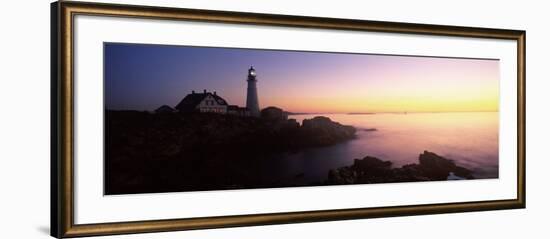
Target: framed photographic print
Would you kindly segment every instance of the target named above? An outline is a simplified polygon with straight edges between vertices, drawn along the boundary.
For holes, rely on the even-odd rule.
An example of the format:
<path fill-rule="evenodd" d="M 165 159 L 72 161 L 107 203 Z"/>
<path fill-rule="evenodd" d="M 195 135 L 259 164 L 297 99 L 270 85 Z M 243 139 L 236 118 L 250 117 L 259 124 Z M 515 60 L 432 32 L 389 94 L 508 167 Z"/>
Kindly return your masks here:
<path fill-rule="evenodd" d="M 52 3 L 52 76 L 51 232 L 55 238 L 273 224 L 521 208 L 525 206 L 525 31 L 249 13 L 74 2 Z"/>

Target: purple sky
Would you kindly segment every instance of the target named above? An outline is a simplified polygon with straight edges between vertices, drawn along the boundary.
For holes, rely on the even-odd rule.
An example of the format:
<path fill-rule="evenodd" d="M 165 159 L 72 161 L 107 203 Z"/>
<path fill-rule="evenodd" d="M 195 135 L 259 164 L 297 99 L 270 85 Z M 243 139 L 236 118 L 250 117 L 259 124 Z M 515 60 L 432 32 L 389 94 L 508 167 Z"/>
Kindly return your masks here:
<path fill-rule="evenodd" d="M 219 48 L 133 44 L 105 43 L 105 99 L 106 109 L 153 110 L 164 104 L 174 106 L 191 91 L 215 91 L 231 104 L 244 105 L 246 98 L 246 74 L 249 67 L 254 66 L 258 74 L 258 92 L 261 108 L 274 105 L 294 112 L 367 112 L 422 111 L 498 111 L 499 60 L 490 60 L 355 54 Z"/>

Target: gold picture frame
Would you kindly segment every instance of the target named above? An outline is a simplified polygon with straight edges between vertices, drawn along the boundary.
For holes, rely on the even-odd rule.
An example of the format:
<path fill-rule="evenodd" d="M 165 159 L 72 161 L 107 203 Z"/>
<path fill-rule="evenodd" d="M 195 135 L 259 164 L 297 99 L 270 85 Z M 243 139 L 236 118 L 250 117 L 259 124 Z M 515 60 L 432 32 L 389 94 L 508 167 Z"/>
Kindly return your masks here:
<path fill-rule="evenodd" d="M 525 60 L 526 31 L 404 23 L 325 18 L 202 10 L 76 2 L 60 1 L 51 4 L 51 40 L 52 122 L 51 188 L 51 235 L 55 237 L 73 237 L 152 232 L 275 224 L 401 216 L 507 209 L 525 208 L 526 193 L 525 184 L 525 80 L 526 71 Z M 74 163 L 73 159 L 74 141 L 73 135 L 74 119 L 73 65 L 74 27 L 74 19 L 75 15 L 86 15 L 188 21 L 211 22 L 309 28 L 396 33 L 442 36 L 450 36 L 512 40 L 517 42 L 517 193 L 516 199 L 470 202 L 413 205 L 367 208 L 350 208 L 334 210 L 308 211 L 197 218 L 184 218 L 160 220 L 89 224 L 74 224 Z"/>

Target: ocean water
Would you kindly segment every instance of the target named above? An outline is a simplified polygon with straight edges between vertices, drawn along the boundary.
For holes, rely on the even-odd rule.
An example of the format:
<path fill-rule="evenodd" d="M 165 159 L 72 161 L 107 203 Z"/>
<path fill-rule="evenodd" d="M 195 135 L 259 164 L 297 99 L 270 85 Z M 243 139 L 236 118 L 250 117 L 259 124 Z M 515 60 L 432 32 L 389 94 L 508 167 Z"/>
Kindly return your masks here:
<path fill-rule="evenodd" d="M 300 121 L 322 115 L 342 124 L 351 125 L 357 128 L 357 138 L 333 146 L 307 149 L 297 152 L 279 155 L 269 165 L 271 172 L 277 172 L 277 177 L 284 177 L 286 181 L 292 181 L 306 183 L 326 180 L 329 170 L 335 168 L 351 165 L 354 159 L 362 158 L 368 155 L 387 161 L 391 161 L 394 167 L 399 167 L 406 164 L 418 163 L 419 154 L 427 150 L 452 160 L 458 165 L 473 170 L 475 178 L 498 178 L 498 144 L 499 135 L 498 112 L 474 112 L 470 113 L 414 113 L 402 114 L 390 113 L 368 114 L 324 114 L 292 115 L 288 117 Z"/>

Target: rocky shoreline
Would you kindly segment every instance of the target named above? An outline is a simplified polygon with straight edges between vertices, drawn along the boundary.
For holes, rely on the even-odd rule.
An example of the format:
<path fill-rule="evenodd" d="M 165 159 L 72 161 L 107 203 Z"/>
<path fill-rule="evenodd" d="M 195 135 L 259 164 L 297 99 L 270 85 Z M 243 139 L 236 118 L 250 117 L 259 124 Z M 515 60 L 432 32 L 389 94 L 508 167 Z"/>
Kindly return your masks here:
<path fill-rule="evenodd" d="M 105 171 L 106 175 L 105 189 L 107 194 L 145 193 L 158 192 L 209 190 L 235 188 L 253 188 L 278 186 L 279 182 L 274 181 L 261 173 L 261 169 L 265 168 L 264 159 L 270 155 L 286 152 L 295 152 L 306 148 L 328 146 L 356 138 L 356 129 L 333 121 L 326 117 L 317 117 L 305 120 L 300 124 L 294 120 L 275 120 L 208 113 L 197 113 L 191 114 L 169 113 L 155 114 L 146 112 L 128 111 L 106 111 Z"/>
<path fill-rule="evenodd" d="M 355 159 L 353 165 L 338 168 L 330 170 L 328 174 L 328 179 L 326 183 L 330 185 L 355 184 L 385 183 L 398 182 L 438 181 L 454 179 L 474 179 L 471 170 L 456 165 L 453 160 L 447 159 L 432 152 L 424 151 L 419 157 L 419 164 L 410 164 L 397 168 L 392 168 L 392 162 L 388 161 L 384 161 L 374 157 L 368 156 L 362 159 Z"/>
<path fill-rule="evenodd" d="M 456 165 L 453 161 L 426 150 L 419 157 L 419 163 L 393 168 L 391 162 L 368 156 L 362 159 L 355 159 L 352 165 L 327 170 L 327 180 L 311 182 L 302 180 L 304 172 L 290 179 L 283 175 L 277 175 L 278 169 L 272 168 L 272 162 L 281 154 L 299 152 L 304 149 L 315 147 L 326 147 L 354 139 L 357 131 L 354 127 L 344 125 L 321 116 L 303 120 L 301 124 L 294 120 L 273 120 L 258 118 L 204 113 L 194 114 L 164 113 L 160 114 L 132 111 L 107 111 L 105 120 L 106 126 L 105 137 L 105 191 L 107 195 L 122 194 L 239 189 L 356 184 L 402 182 L 429 181 L 455 179 L 473 179 L 472 172 L 468 169 Z"/>

